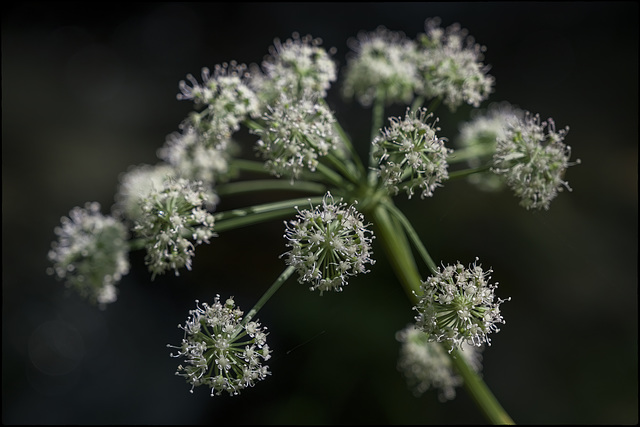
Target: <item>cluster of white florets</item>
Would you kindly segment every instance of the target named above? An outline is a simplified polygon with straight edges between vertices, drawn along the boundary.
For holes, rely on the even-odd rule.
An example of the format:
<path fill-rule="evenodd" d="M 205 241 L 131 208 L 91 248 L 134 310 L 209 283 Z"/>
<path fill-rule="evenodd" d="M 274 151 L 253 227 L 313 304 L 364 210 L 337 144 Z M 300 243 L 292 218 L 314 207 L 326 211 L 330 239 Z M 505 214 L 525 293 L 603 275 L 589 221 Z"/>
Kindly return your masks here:
<path fill-rule="evenodd" d="M 267 366 L 262 363 L 270 358 L 270 349 L 266 342 L 267 332 L 257 321 L 243 322 L 243 311 L 236 307 L 233 298 L 228 299 L 222 304 L 220 298 L 217 294 L 212 305 L 203 302 L 200 306 L 196 300 L 196 309 L 189 311 L 190 316 L 184 324 L 178 326 L 185 331 L 181 346 L 167 346 L 179 350 L 171 357 L 183 357 L 186 365 L 179 365 L 176 374 L 183 377 L 192 385 L 191 393 L 195 387 L 203 385 L 211 388 L 211 397 L 226 392 L 230 395 L 236 395 L 245 388 L 254 386 L 256 382 L 265 379 L 270 373 Z"/>
<path fill-rule="evenodd" d="M 113 217 L 103 215 L 100 211 L 100 203 L 94 202 L 85 204 L 84 208 L 76 207 L 71 210 L 68 217 L 61 217 L 61 225 L 54 230 L 59 239 L 53 242 L 47 258 L 54 264 L 47 272 L 64 281 L 66 285 L 83 297 L 103 308 L 117 299 L 117 289 L 115 285 L 129 272 L 128 249 L 128 233 L 124 224 Z"/>
<path fill-rule="evenodd" d="M 549 209 L 550 202 L 564 189 L 572 191 L 564 177 L 567 167 L 580 162 L 570 163 L 571 148 L 563 142 L 569 128 L 557 130 L 552 119 L 541 123 L 539 115 L 532 116 L 528 111 L 520 120 L 514 120 L 510 121 L 505 133 L 498 137 L 493 162 L 492 171 L 505 179 L 508 187 L 512 189 L 516 196 L 520 198 L 520 205 L 528 209 Z"/>
<path fill-rule="evenodd" d="M 499 307 L 502 302 L 507 301 L 495 297 L 496 284 L 489 283 L 492 270 L 484 270 L 475 262 L 467 268 L 459 263 L 439 268 L 437 273 L 422 282 L 420 300 L 414 309 L 419 313 L 416 317 L 416 326 L 428 335 L 430 340 L 447 343 L 451 349 L 455 347 L 459 348 L 465 343 L 471 345 L 480 346 L 484 344 L 490 345 L 489 333 L 500 331 L 497 324 L 504 323 Z"/>
<path fill-rule="evenodd" d="M 429 340 L 429 335 L 418 329 L 413 325 L 409 325 L 396 333 L 396 338 L 401 344 L 398 362 L 398 370 L 403 373 L 409 387 L 417 398 L 430 389 L 437 389 L 440 402 L 454 399 L 456 395 L 455 388 L 462 385 L 463 381 L 454 368 L 451 358 L 440 343 Z M 479 373 L 482 369 L 482 352 L 485 347 L 470 346 L 463 342 L 463 351 L 458 353 L 474 371 Z"/>
<path fill-rule="evenodd" d="M 380 135 L 373 140 L 374 150 L 373 155 L 378 164 L 378 173 L 384 184 L 396 194 L 400 188 L 405 189 L 410 199 L 416 187 L 421 188 L 421 197 L 431 197 L 435 189 L 448 178 L 448 170 L 447 157 L 451 150 L 445 147 L 443 138 L 438 137 L 436 133 L 440 129 L 426 122 L 433 116 L 424 109 L 411 112 L 408 108 L 404 119 L 394 117 L 390 118 L 390 125 L 382 130 Z"/>
<path fill-rule="evenodd" d="M 350 276 L 368 272 L 366 265 L 376 262 L 371 257 L 371 233 L 364 221 L 363 215 L 357 211 L 353 205 L 348 206 L 344 203 L 335 203 L 331 194 L 326 194 L 322 204 L 311 210 L 299 211 L 296 219 L 287 223 L 285 237 L 290 250 L 285 253 L 287 264 L 294 266 L 299 274 L 299 282 L 309 284 L 311 290 L 327 291 L 331 290 L 340 291 L 347 284 Z"/>

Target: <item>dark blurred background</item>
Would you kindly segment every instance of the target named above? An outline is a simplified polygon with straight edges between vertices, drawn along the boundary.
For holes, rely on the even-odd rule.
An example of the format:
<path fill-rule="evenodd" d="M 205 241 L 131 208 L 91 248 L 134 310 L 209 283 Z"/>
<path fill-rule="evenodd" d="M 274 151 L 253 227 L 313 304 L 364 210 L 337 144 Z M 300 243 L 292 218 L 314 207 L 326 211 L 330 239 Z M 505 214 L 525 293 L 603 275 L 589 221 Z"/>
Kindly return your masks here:
<path fill-rule="evenodd" d="M 463 181 L 448 183 L 429 200 L 398 198 L 398 204 L 414 222 L 435 261 L 471 263 L 477 255 L 485 266 L 493 266 L 499 296 L 513 298 L 501 306 L 507 322 L 484 354 L 484 379 L 514 420 L 523 424 L 634 424 L 638 422 L 638 225 L 638 2 L 383 3 L 16 3 L 2 8 L 2 283 L 2 420 L 6 424 L 396 424 L 482 423 L 486 422 L 463 389 L 453 401 L 441 405 L 433 391 L 414 399 L 396 368 L 398 346 L 393 334 L 412 320 L 413 313 L 378 245 L 374 247 L 378 259 L 370 274 L 352 280 L 343 293 L 319 296 L 291 279 L 257 316 L 270 330 L 272 377 L 236 397 L 212 397 L 201 387 L 192 395 L 183 379 L 173 375 L 178 361 L 169 357 L 166 343 L 178 344 L 183 334 L 176 326 L 184 322 L 196 299 L 210 302 L 216 293 L 231 296 L 247 311 L 283 269 L 282 221 L 221 234 L 211 245 L 198 247 L 193 270 L 150 280 L 140 253 L 132 254 L 132 272 L 121 282 L 118 302 L 101 311 L 66 293 L 62 284 L 44 273 L 54 228 L 72 207 L 96 200 L 109 212 L 120 174 L 130 165 L 157 162 L 156 151 L 193 106 L 175 99 L 180 78 L 225 61 L 260 62 L 275 38 L 287 39 L 294 31 L 323 38 L 325 48 L 336 47 L 339 66 L 344 66 L 348 38 L 382 25 L 415 38 L 427 17 L 441 16 L 444 26 L 459 22 L 487 49 L 485 61 L 498 82 L 491 101 L 508 101 L 571 128 L 566 140 L 583 164 L 569 168 L 567 178 L 575 191 L 561 193 L 548 212 L 527 212 L 510 193 L 482 194 Z M 349 133 L 366 149 L 370 111 L 342 101 L 335 84 L 328 101 Z M 439 109 L 443 136 L 454 139 L 457 121 L 468 119 L 469 109 L 461 108 L 455 115 Z M 238 198 L 223 201 L 219 209 L 249 204 L 252 200 Z"/>

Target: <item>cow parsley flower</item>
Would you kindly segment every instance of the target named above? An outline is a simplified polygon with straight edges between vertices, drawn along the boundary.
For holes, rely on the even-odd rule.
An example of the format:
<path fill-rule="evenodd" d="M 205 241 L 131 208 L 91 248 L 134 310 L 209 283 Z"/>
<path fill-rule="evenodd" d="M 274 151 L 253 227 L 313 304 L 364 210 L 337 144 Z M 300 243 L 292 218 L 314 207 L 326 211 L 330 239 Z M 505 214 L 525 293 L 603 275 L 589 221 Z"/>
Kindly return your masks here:
<path fill-rule="evenodd" d="M 84 208 L 76 207 L 71 210 L 68 217 L 61 217 L 61 227 L 54 228 L 59 240 L 53 242 L 48 258 L 54 265 L 46 270 L 65 282 L 66 286 L 74 290 L 81 296 L 103 308 L 117 299 L 117 289 L 115 285 L 129 272 L 128 247 L 128 234 L 125 225 L 112 217 L 100 214 L 100 203 L 95 202 L 86 204 Z"/>
<path fill-rule="evenodd" d="M 550 119 L 546 122 L 541 122 L 539 115 L 532 116 L 528 111 L 521 120 L 511 122 L 505 134 L 500 136 L 497 140 L 496 151 L 493 158 L 493 166 L 492 171 L 504 177 L 507 185 L 521 200 L 519 204 L 527 209 L 549 209 L 550 202 L 564 189 L 571 191 L 571 187 L 563 178 L 568 167 L 580 163 L 580 159 L 570 164 L 571 148 L 563 143 L 569 128 L 556 130 L 554 121 Z"/>
<path fill-rule="evenodd" d="M 203 302 L 201 306 L 196 299 L 196 309 L 188 311 L 190 315 L 184 325 L 178 326 L 185 331 L 181 346 L 167 346 L 178 350 L 176 354 L 170 353 L 171 357 L 183 357 L 186 365 L 179 365 L 176 374 L 185 378 L 192 386 L 191 393 L 196 386 L 204 385 L 211 388 L 211 396 L 220 395 L 225 391 L 230 395 L 238 395 L 241 390 L 254 386 L 256 382 L 265 379 L 270 373 L 267 366 L 262 363 L 270 358 L 270 349 L 266 342 L 267 332 L 257 321 L 243 321 L 243 312 L 235 306 L 235 302 L 232 297 L 221 303 L 217 294 L 212 305 Z"/>
<path fill-rule="evenodd" d="M 476 44 L 473 38 L 469 36 L 467 30 L 461 28 L 459 24 L 454 24 L 443 30 L 440 26 L 440 18 L 433 18 L 425 21 L 425 28 L 426 34 L 419 35 L 418 62 L 419 71 L 422 76 L 422 86 L 417 88 L 417 92 L 427 97 L 441 97 L 444 103 L 453 111 L 464 102 L 475 107 L 479 107 L 480 103 L 487 98 L 492 91 L 495 80 L 492 76 L 487 74 L 489 68 L 482 63 L 485 47 Z"/>
<path fill-rule="evenodd" d="M 362 32 L 347 42 L 353 53 L 348 57 L 343 84 L 343 95 L 348 98 L 355 97 L 362 106 L 370 106 L 377 96 L 383 96 L 387 104 L 398 102 L 408 103 L 412 100 L 416 88 L 420 83 L 420 78 L 417 67 L 415 42 L 407 38 L 403 33 L 391 31 L 381 26 L 373 32 Z"/>
<path fill-rule="evenodd" d="M 235 147 L 230 141 L 218 142 L 213 142 L 195 127 L 186 123 L 179 132 L 175 132 L 169 135 L 164 145 L 158 151 L 158 157 L 174 167 L 177 173 L 182 177 L 194 180 L 198 180 L 212 186 L 217 182 L 225 180 L 229 175 L 230 152 Z"/>
<path fill-rule="evenodd" d="M 433 116 L 425 108 L 410 113 L 408 108 L 404 119 L 397 117 L 389 118 L 390 126 L 383 129 L 380 135 L 373 140 L 374 150 L 373 156 L 378 163 L 378 173 L 384 184 L 396 194 L 400 188 L 406 189 L 409 199 L 413 194 L 416 187 L 422 188 L 421 197 L 431 197 L 435 188 L 448 178 L 447 163 L 447 157 L 451 150 L 445 147 L 443 138 L 439 138 L 436 134 L 440 129 L 426 122 Z"/>
<path fill-rule="evenodd" d="M 192 258 L 195 254 L 195 246 L 204 243 L 209 243 L 209 239 L 215 236 L 213 229 L 215 217 L 206 210 L 205 205 L 208 198 L 208 193 L 201 181 L 192 181 L 182 178 L 170 178 L 163 181 L 161 185 L 153 188 L 149 194 L 140 201 L 141 215 L 136 221 L 133 229 L 138 237 L 144 240 L 147 253 L 145 261 L 153 278 L 172 268 L 178 276 L 178 270 L 183 267 L 191 270 Z"/>
<path fill-rule="evenodd" d="M 246 65 L 232 61 L 228 63 L 219 64 L 215 66 L 212 74 L 209 68 L 203 68 L 201 72 L 202 83 L 201 84 L 190 74 L 186 77 L 190 84 L 183 80 L 179 82 L 180 93 L 176 96 L 180 100 L 192 100 L 196 107 L 205 107 L 195 120 L 197 121 L 201 131 L 209 133 L 212 137 L 222 141 L 229 139 L 232 134 L 239 129 L 241 123 L 246 117 L 258 114 L 260 106 L 257 96 L 249 86 L 248 82 L 249 78 Z"/>
<path fill-rule="evenodd" d="M 396 338 L 401 344 L 400 352 L 397 366 L 399 371 L 403 373 L 409 387 L 417 398 L 430 389 L 437 389 L 440 402 L 454 399 L 456 395 L 455 388 L 462 385 L 463 381 L 454 368 L 450 357 L 440 343 L 429 340 L 429 336 L 411 324 L 396 333 Z M 471 368 L 478 374 L 482 369 L 482 352 L 484 347 L 470 346 L 463 342 L 463 351 L 459 352 Z"/>
<path fill-rule="evenodd" d="M 269 47 L 269 53 L 262 63 L 262 72 L 255 64 L 252 73 L 251 85 L 267 105 L 277 98 L 281 92 L 285 91 L 296 97 L 306 93 L 312 93 L 320 97 L 325 97 L 328 90 L 337 77 L 336 64 L 331 57 L 335 52 L 334 47 L 327 52 L 321 45 L 323 40 L 307 35 L 302 37 L 297 33 L 293 33 L 292 37 L 283 42 L 275 38 L 274 45 Z"/>
<path fill-rule="evenodd" d="M 299 274 L 299 283 L 310 283 L 310 290 L 319 290 L 321 295 L 326 290 L 342 291 L 343 286 L 348 285 L 348 277 L 361 273 L 367 273 L 366 264 L 374 264 L 375 260 L 371 258 L 371 247 L 372 237 L 368 236 L 371 232 L 364 223 L 364 216 L 356 210 L 353 205 L 348 206 L 344 203 L 335 203 L 331 194 L 327 193 L 323 199 L 323 203 L 312 210 L 299 210 L 296 219 L 286 223 L 285 239 L 290 250 L 284 254 L 287 264 L 294 266 Z"/>
<path fill-rule="evenodd" d="M 298 177 L 304 169 L 315 171 L 320 157 L 325 156 L 332 150 L 337 150 L 341 141 L 334 127 L 335 119 L 331 111 L 322 104 L 317 102 L 312 94 L 306 94 L 299 99 L 293 97 L 283 92 L 276 102 L 268 107 L 268 111 L 262 116 L 264 127 L 251 131 L 260 137 L 256 144 L 256 149 L 265 160 L 265 167 L 275 176 L 290 176 L 292 181 Z"/>
<path fill-rule="evenodd" d="M 416 325 L 419 329 L 428 334 L 430 340 L 447 343 L 452 349 L 456 347 L 460 348 L 464 342 L 470 345 L 480 346 L 484 344 L 490 345 L 489 333 L 499 331 L 497 324 L 505 323 L 499 308 L 500 304 L 508 300 L 496 299 L 494 292 L 498 285 L 489 283 L 491 270 L 484 271 L 477 263 L 477 259 L 468 269 L 459 263 L 439 268 L 437 274 L 422 282 L 420 300 L 414 308 L 419 313 L 416 317 Z"/>
<path fill-rule="evenodd" d="M 178 172 L 169 164 L 160 163 L 154 166 L 145 164 L 130 167 L 127 172 L 121 174 L 119 178 L 120 183 L 115 198 L 116 202 L 114 206 L 114 210 L 116 214 L 132 222 L 138 219 L 142 215 L 141 205 L 142 201 L 148 197 L 156 188 L 162 187 L 165 180 L 176 177 Z"/>
<path fill-rule="evenodd" d="M 490 104 L 486 111 L 474 110 L 472 120 L 461 125 L 457 143 L 467 154 L 467 164 L 472 168 L 479 168 L 491 160 L 496 150 L 497 140 L 504 139 L 511 122 L 521 120 L 524 116 L 524 112 L 518 108 L 508 103 Z M 502 177 L 492 173 L 478 173 L 467 176 L 468 181 L 485 191 L 494 191 L 499 190 L 505 185 Z"/>

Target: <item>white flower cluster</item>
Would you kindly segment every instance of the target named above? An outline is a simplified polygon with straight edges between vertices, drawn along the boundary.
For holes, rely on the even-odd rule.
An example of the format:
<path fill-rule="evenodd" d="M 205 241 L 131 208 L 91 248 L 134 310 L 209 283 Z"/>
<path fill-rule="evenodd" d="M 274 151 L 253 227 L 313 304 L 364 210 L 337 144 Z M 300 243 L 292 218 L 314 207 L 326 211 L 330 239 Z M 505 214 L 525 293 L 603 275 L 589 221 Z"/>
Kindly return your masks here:
<path fill-rule="evenodd" d="M 497 145 L 493 160 L 493 172 L 502 176 L 506 179 L 506 183 L 521 200 L 519 204 L 527 209 L 549 209 L 550 202 L 565 188 L 571 192 L 568 182 L 564 180 L 566 169 L 570 166 L 581 162 L 570 163 L 571 148 L 562 142 L 569 128 L 556 130 L 554 121 L 550 119 L 546 122 L 541 122 L 539 115 L 532 116 L 527 111 L 525 116 L 519 120 L 510 122 L 506 132 L 497 139 Z"/>
<path fill-rule="evenodd" d="M 192 115 L 190 120 L 207 139 L 223 142 L 230 138 L 233 133 L 238 130 L 242 121 L 249 116 L 257 115 L 261 106 L 257 97 L 248 84 L 249 76 L 246 70 L 246 65 L 233 62 L 216 65 L 212 74 L 208 67 L 203 68 L 201 73 L 202 85 L 191 75 L 187 75 L 188 85 L 184 80 L 179 82 L 180 93 L 176 97 L 181 100 L 192 100 L 197 107 L 205 107 L 201 113 Z"/>
<path fill-rule="evenodd" d="M 158 150 L 158 157 L 175 168 L 177 174 L 185 178 L 201 181 L 206 184 L 212 186 L 219 181 L 225 180 L 230 174 L 229 163 L 233 150 L 237 147 L 230 139 L 217 142 L 211 141 L 194 126 L 184 123 L 180 132 L 174 132 L 168 136 L 164 146 Z"/>
<path fill-rule="evenodd" d="M 243 311 L 236 307 L 233 298 L 227 299 L 223 305 L 218 294 L 212 304 L 203 303 L 200 307 L 196 299 L 196 309 L 189 311 L 190 316 L 183 326 L 178 326 L 185 331 L 181 346 L 167 346 L 179 350 L 171 357 L 184 357 L 186 366 L 179 365 L 176 374 L 183 377 L 192 385 L 191 393 L 196 386 L 204 385 L 211 388 L 211 396 L 220 395 L 225 391 L 230 395 L 237 395 L 243 389 L 254 386 L 256 382 L 265 379 L 270 373 L 267 366 L 263 366 L 262 362 L 270 359 L 270 349 L 266 342 L 267 334 L 258 321 L 243 322 Z"/>
<path fill-rule="evenodd" d="M 440 20 L 436 18 L 425 21 L 425 34 L 421 34 L 414 40 L 407 38 L 403 33 L 391 31 L 381 26 L 375 32 L 361 33 L 349 42 L 352 53 L 348 58 L 343 87 L 343 95 L 348 98 L 353 96 L 364 106 L 370 106 L 376 97 L 381 97 L 388 103 L 409 103 L 416 94 L 429 98 L 440 98 L 453 111 L 464 102 L 477 108 L 492 92 L 495 78 L 487 74 L 489 68 L 482 63 L 485 48 L 475 43 L 458 24 L 452 25 L 445 30 L 439 27 Z"/>
<path fill-rule="evenodd" d="M 109 303 L 115 302 L 117 298 L 117 290 L 115 286 L 129 271 L 127 232 L 125 225 L 112 217 L 101 214 L 99 202 L 86 203 L 84 208 L 76 207 L 71 210 L 68 217 L 61 217 L 61 227 L 54 228 L 59 240 L 53 242 L 48 257 L 54 266 L 46 271 L 50 274 L 54 274 L 60 279 L 65 280 L 65 284 L 85 298 L 103 308 Z"/>
<path fill-rule="evenodd" d="M 419 313 L 416 317 L 416 326 L 421 330 L 429 335 L 429 340 L 443 342 L 450 344 L 452 349 L 456 347 L 460 348 L 464 342 L 470 345 L 480 346 L 485 343 L 490 345 L 489 333 L 499 331 L 497 324 L 505 323 L 499 308 L 500 304 L 508 300 L 496 299 L 494 293 L 498 285 L 489 283 L 491 270 L 484 271 L 477 263 L 477 259 L 468 269 L 459 263 L 439 268 L 437 274 L 422 282 L 420 300 L 414 308 Z"/>
<path fill-rule="evenodd" d="M 434 191 L 444 180 L 448 179 L 448 170 L 447 157 L 451 150 L 445 147 L 443 138 L 439 138 L 436 134 L 440 129 L 426 122 L 432 117 L 424 108 L 416 112 L 410 112 L 408 108 L 404 119 L 394 117 L 390 118 L 390 126 L 383 129 L 380 135 L 373 140 L 374 150 L 374 158 L 378 163 L 378 173 L 385 185 L 397 194 L 400 187 L 406 190 L 410 199 L 414 193 L 414 187 L 422 188 L 421 197 L 431 197 Z"/>
<path fill-rule="evenodd" d="M 368 236 L 371 232 L 364 223 L 364 216 L 357 211 L 353 205 L 348 206 L 344 203 L 334 203 L 331 193 L 326 194 L 321 205 L 312 210 L 299 211 L 296 219 L 286 223 L 285 237 L 290 250 L 284 254 L 288 265 L 294 266 L 299 274 L 299 283 L 311 283 L 310 290 L 319 290 L 321 295 L 326 290 L 342 291 L 343 286 L 348 285 L 348 277 L 361 273 L 367 273 L 366 264 L 374 264 L 375 260 L 371 259 L 371 247 L 372 237 Z"/>
<path fill-rule="evenodd" d="M 429 340 L 429 336 L 411 324 L 396 333 L 396 338 L 401 344 L 400 352 L 397 366 L 399 371 L 403 373 L 409 387 L 417 398 L 430 389 L 437 389 L 439 400 L 443 402 L 454 399 L 456 395 L 455 388 L 463 385 L 463 380 L 455 371 L 450 357 L 440 343 Z M 484 347 L 470 346 L 463 342 L 463 351 L 459 352 L 471 368 L 478 374 L 482 369 L 482 352 Z"/>
<path fill-rule="evenodd" d="M 298 178 L 304 169 L 315 171 L 320 157 L 325 156 L 332 150 L 338 149 L 341 142 L 339 136 L 334 128 L 335 118 L 324 104 L 318 103 L 314 96 L 307 94 L 298 99 L 290 96 L 284 92 L 272 105 L 268 106 L 268 111 L 263 114 L 264 128 L 255 129 L 251 132 L 261 137 L 256 144 L 256 149 L 262 156 L 265 161 L 265 167 L 277 177 L 284 176 L 290 177 L 292 181 Z"/>
<path fill-rule="evenodd" d="M 490 104 L 486 111 L 473 110 L 473 120 L 461 124 L 457 144 L 467 152 L 467 164 L 474 169 L 483 166 L 486 158 L 491 159 L 496 150 L 497 140 L 505 138 L 510 123 L 521 120 L 524 116 L 524 111 L 507 103 Z M 499 176 L 493 173 L 470 174 L 467 179 L 481 190 L 494 191 L 501 189 L 504 185 L 504 180 Z"/>
<path fill-rule="evenodd" d="M 274 100 L 284 91 L 295 97 L 305 93 L 313 93 L 321 97 L 325 97 L 328 90 L 337 77 L 336 65 L 331 56 L 336 49 L 331 49 L 328 53 L 321 45 L 323 40 L 307 35 L 301 38 L 298 33 L 293 33 L 291 38 L 282 43 L 279 39 L 275 39 L 274 45 L 269 47 L 269 54 L 262 63 L 262 71 L 254 64 L 252 70 L 251 85 L 265 104 L 269 104 Z"/>
<path fill-rule="evenodd" d="M 209 243 L 209 239 L 216 235 L 213 231 L 214 217 L 204 208 L 210 197 L 201 181 L 192 181 L 182 178 L 167 177 L 158 185 L 153 185 L 150 191 L 139 200 L 140 206 L 140 215 L 135 221 L 133 229 L 137 236 L 144 240 L 147 253 L 145 260 L 153 279 L 157 275 L 172 268 L 178 276 L 178 269 L 184 267 L 191 269 L 192 258 L 195 253 L 195 246 L 204 243 Z"/>
<path fill-rule="evenodd" d="M 377 96 L 383 96 L 387 103 L 401 102 L 408 103 L 413 98 L 415 89 L 420 79 L 417 68 L 415 43 L 400 32 L 393 32 L 381 26 L 373 32 L 362 32 L 354 39 L 350 39 L 348 43 L 353 52 L 348 58 L 342 89 L 345 97 L 355 97 L 362 106 L 370 106 Z"/>
<path fill-rule="evenodd" d="M 453 111 L 464 102 L 478 108 L 480 103 L 486 99 L 492 91 L 495 80 L 492 76 L 488 75 L 488 67 L 482 63 L 485 47 L 476 44 L 473 38 L 469 36 L 467 30 L 461 28 L 459 24 L 453 24 L 444 30 L 440 26 L 440 18 L 433 18 L 425 21 L 425 28 L 426 34 L 419 35 L 418 64 L 423 80 L 423 85 L 417 92 L 430 98 L 435 97 L 441 97 L 444 103 Z"/>

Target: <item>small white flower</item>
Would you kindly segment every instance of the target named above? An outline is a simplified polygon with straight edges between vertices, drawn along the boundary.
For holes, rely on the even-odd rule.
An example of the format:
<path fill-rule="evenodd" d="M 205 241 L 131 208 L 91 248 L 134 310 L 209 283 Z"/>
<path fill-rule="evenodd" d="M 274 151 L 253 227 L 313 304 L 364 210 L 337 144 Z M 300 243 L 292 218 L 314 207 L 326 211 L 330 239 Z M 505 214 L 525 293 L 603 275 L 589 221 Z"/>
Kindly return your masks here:
<path fill-rule="evenodd" d="M 236 147 L 229 141 L 213 141 L 195 127 L 185 122 L 181 128 L 181 132 L 175 132 L 169 135 L 163 147 L 158 150 L 158 157 L 174 167 L 177 173 L 182 177 L 194 180 L 198 180 L 212 186 L 218 181 L 226 179 L 229 173 L 230 150 Z"/>
<path fill-rule="evenodd" d="M 398 102 L 407 103 L 413 98 L 416 87 L 420 84 L 420 77 L 418 73 L 416 58 L 416 44 L 402 33 L 391 31 L 381 26 L 373 32 L 360 32 L 356 38 L 349 39 L 348 43 L 353 52 L 348 58 L 343 85 L 343 95 L 348 98 L 355 96 L 359 103 L 364 106 L 370 106 L 380 90 L 387 104 Z"/>
<path fill-rule="evenodd" d="M 307 93 L 300 98 L 295 98 L 286 93 L 282 93 L 276 102 L 268 107 L 268 111 L 262 116 L 264 128 L 251 131 L 261 137 L 256 144 L 256 149 L 266 161 L 265 165 L 268 170 L 277 177 L 284 176 L 290 177 L 292 181 L 298 177 L 304 169 L 315 171 L 319 158 L 338 148 L 341 141 L 334 127 L 335 119 L 332 113 L 324 105 L 317 102 L 313 95 Z"/>
<path fill-rule="evenodd" d="M 294 266 L 299 274 L 299 283 L 309 283 L 311 290 L 319 290 L 321 295 L 327 290 L 341 291 L 343 287 L 348 284 L 348 277 L 361 273 L 367 273 L 366 264 L 374 264 L 375 260 L 371 259 L 371 247 L 372 237 L 368 236 L 371 232 L 364 223 L 364 216 L 357 211 L 353 205 L 348 206 L 344 203 L 334 203 L 331 193 L 326 194 L 321 205 L 312 210 L 299 211 L 296 219 L 286 223 L 286 232 L 284 236 L 290 249 L 285 255 L 287 264 Z"/>
<path fill-rule="evenodd" d="M 532 116 L 528 111 L 520 120 L 510 122 L 506 132 L 497 139 L 496 151 L 494 155 L 492 171 L 504 177 L 507 184 L 521 200 L 519 204 L 527 209 L 549 209 L 550 202 L 564 189 L 572 191 L 564 177 L 567 168 L 572 165 L 579 164 L 580 160 L 570 164 L 571 148 L 563 143 L 569 127 L 557 131 L 553 119 L 541 123 L 539 115 Z"/>
<path fill-rule="evenodd" d="M 464 342 L 470 345 L 480 346 L 484 344 L 490 345 L 489 333 L 499 331 L 497 324 L 505 323 L 499 309 L 500 303 L 509 300 L 495 299 L 494 292 L 498 285 L 489 283 L 491 270 L 484 271 L 477 263 L 477 259 L 468 269 L 459 263 L 439 268 L 437 274 L 422 282 L 420 300 L 414 309 L 418 311 L 416 318 L 416 324 L 417 328 L 428 334 L 430 340 L 448 343 L 452 349 L 456 347 L 460 348 Z"/>
<path fill-rule="evenodd" d="M 401 344 L 397 368 L 403 373 L 410 388 L 417 398 L 430 389 L 437 389 L 439 400 L 443 402 L 454 399 L 456 395 L 455 388 L 462 385 L 463 381 L 454 368 L 450 357 L 440 343 L 429 340 L 429 336 L 411 324 L 396 333 L 396 338 Z M 478 373 L 482 370 L 482 352 L 484 347 L 470 346 L 463 342 L 463 351 L 459 352 L 473 370 Z"/>
<path fill-rule="evenodd" d="M 65 284 L 85 298 L 103 308 L 108 304 L 116 301 L 117 297 L 116 283 L 129 272 L 127 229 L 122 223 L 110 216 L 105 216 L 100 213 L 100 203 L 94 202 L 86 204 L 84 208 L 76 207 L 71 210 L 68 217 L 62 217 L 61 222 L 62 226 L 55 229 L 58 240 L 52 243 L 52 248 L 48 255 L 49 260 L 53 263 L 53 267 L 47 270 L 49 274 L 55 274 L 58 279 L 65 280 Z"/>
<path fill-rule="evenodd" d="M 176 374 L 183 377 L 192 385 L 191 394 L 196 386 L 204 385 L 211 388 L 211 396 L 220 395 L 225 391 L 230 395 L 238 395 L 242 389 L 254 386 L 256 382 L 265 379 L 270 373 L 267 366 L 263 366 L 262 362 L 270 359 L 270 350 L 266 342 L 266 333 L 257 321 L 247 323 L 243 322 L 243 312 L 235 306 L 234 298 L 228 298 L 223 305 L 217 294 L 212 305 L 204 303 L 200 306 L 196 299 L 196 309 L 189 311 L 190 316 L 184 324 L 178 326 L 185 331 L 181 346 L 167 346 L 178 350 L 176 354 L 171 353 L 170 357 L 181 357 L 185 359 L 186 366 L 179 365 Z"/>
<path fill-rule="evenodd" d="M 246 65 L 233 61 L 214 66 L 213 75 L 207 67 L 201 69 L 202 85 L 191 74 L 187 75 L 188 84 L 184 80 L 179 82 L 180 93 L 176 97 L 181 100 L 193 100 L 196 106 L 204 108 L 197 119 L 193 119 L 201 132 L 208 133 L 210 137 L 222 141 L 229 139 L 232 134 L 239 129 L 241 122 L 248 116 L 253 116 L 259 112 L 259 100 L 248 84 L 249 75 L 246 71 Z"/>
<path fill-rule="evenodd" d="M 482 63 L 485 47 L 476 44 L 473 38 L 469 36 L 467 30 L 461 28 L 459 24 L 454 24 L 443 30 L 440 26 L 440 18 L 433 18 L 425 21 L 425 28 L 426 34 L 419 35 L 418 62 L 418 67 L 423 79 L 423 85 L 417 88 L 417 92 L 428 97 L 441 97 L 444 103 L 453 111 L 464 102 L 475 107 L 487 98 L 492 91 L 495 79 L 487 73 L 489 68 Z"/>
<path fill-rule="evenodd" d="M 512 122 L 520 120 L 524 117 L 524 111 L 505 102 L 497 104 L 491 104 L 487 110 L 481 112 L 477 110 L 472 111 L 473 117 L 471 121 L 463 123 L 460 128 L 460 133 L 457 141 L 458 145 L 468 153 L 474 152 L 476 156 L 470 156 L 467 161 L 468 167 L 475 168 L 483 166 L 487 159 L 491 159 L 496 150 L 497 140 L 505 138 L 507 130 Z M 502 177 L 492 173 L 469 174 L 467 180 L 482 190 L 489 191 L 500 190 L 505 185 Z"/>
<path fill-rule="evenodd" d="M 424 108 L 416 112 L 410 112 L 408 108 L 404 119 L 394 117 L 390 118 L 390 126 L 383 129 L 380 136 L 376 137 L 372 143 L 375 147 L 373 155 L 378 164 L 378 173 L 384 184 L 396 194 L 400 188 L 406 189 L 409 199 L 414 193 L 414 187 L 422 188 L 421 197 L 431 197 L 434 191 L 444 180 L 448 179 L 448 171 L 447 156 L 452 151 L 445 147 L 443 138 L 439 138 L 436 134 L 440 129 L 426 122 L 433 116 Z"/>
<path fill-rule="evenodd" d="M 153 279 L 157 274 L 161 274 L 172 268 L 177 276 L 180 268 L 184 267 L 191 269 L 192 258 L 195 254 L 195 245 L 203 243 L 209 243 L 209 238 L 216 236 L 213 230 L 214 224 L 214 216 L 206 211 L 205 206 L 210 196 L 201 181 L 192 181 L 182 178 L 168 178 L 146 195 L 140 202 L 141 213 L 135 222 L 133 229 L 138 237 L 144 239 L 147 253 L 145 260 Z"/>
<path fill-rule="evenodd" d="M 337 77 L 336 65 L 331 57 L 336 51 L 332 48 L 327 52 L 321 45 L 323 40 L 307 35 L 301 38 L 298 33 L 293 33 L 291 38 L 282 43 L 279 39 L 275 39 L 274 45 L 269 48 L 269 54 L 262 63 L 262 73 L 256 65 L 253 65 L 251 85 L 267 105 L 274 101 L 282 91 L 286 91 L 292 96 L 296 97 L 306 93 L 312 93 L 319 97 L 325 97 L 328 90 Z"/>

